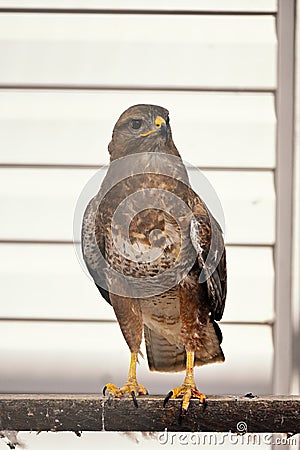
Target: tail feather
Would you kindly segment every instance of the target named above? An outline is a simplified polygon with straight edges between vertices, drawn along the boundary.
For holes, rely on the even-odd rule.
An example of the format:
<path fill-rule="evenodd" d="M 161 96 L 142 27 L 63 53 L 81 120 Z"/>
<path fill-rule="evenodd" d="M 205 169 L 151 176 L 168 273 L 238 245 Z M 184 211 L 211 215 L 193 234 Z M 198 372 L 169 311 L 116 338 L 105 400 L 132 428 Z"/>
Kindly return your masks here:
<path fill-rule="evenodd" d="M 186 366 L 186 352 L 184 346 L 178 346 L 174 344 L 170 344 L 168 340 L 145 325 L 144 326 L 144 332 L 149 369 L 152 371 L 167 372 L 176 372 L 185 370 Z M 216 362 L 222 362 L 225 360 L 224 355 L 220 346 L 220 333 L 218 325 L 211 322 L 207 324 L 206 332 L 201 335 L 199 348 L 195 352 L 195 366 L 199 366 Z"/>
<path fill-rule="evenodd" d="M 175 345 L 170 344 L 164 337 L 156 333 L 145 325 L 144 326 L 144 334 L 146 346 L 147 356 L 149 368 L 152 371 L 170 372 L 174 372 L 181 371 L 185 369 L 186 361 L 186 354 L 185 350 L 183 346 L 179 347 Z"/>

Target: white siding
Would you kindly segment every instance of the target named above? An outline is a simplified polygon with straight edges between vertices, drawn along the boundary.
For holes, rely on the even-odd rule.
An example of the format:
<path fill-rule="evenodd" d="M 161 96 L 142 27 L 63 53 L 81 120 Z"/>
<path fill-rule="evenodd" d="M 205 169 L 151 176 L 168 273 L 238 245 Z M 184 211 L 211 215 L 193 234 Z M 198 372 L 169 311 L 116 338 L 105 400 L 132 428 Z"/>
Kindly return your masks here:
<path fill-rule="evenodd" d="M 82 319 L 115 320 L 112 308 L 100 297 L 97 289 L 85 270 L 81 266 L 77 258 L 72 244 L 0 244 L 0 298 L 7 299 L 1 306 L 1 316 L 6 318 L 63 319 Z M 258 322 L 273 320 L 273 291 L 274 277 L 272 253 L 272 248 L 228 247 L 227 253 L 229 278 L 228 283 L 228 300 L 224 316 L 224 321 Z"/>
<path fill-rule="evenodd" d="M 207 11 L 258 11 L 276 12 L 277 8 L 277 4 L 276 0 L 227 0 L 225 3 L 224 0 L 184 0 L 186 1 L 178 0 L 153 0 L 150 2 L 146 0 L 120 0 L 44 0 L 0 0 L 0 7 L 6 7 L 15 8 L 19 7 L 26 8 L 39 8 L 43 9 L 52 8 L 64 8 L 68 9 L 77 8 L 91 8 L 117 10 L 131 9 L 146 10 L 158 10 Z"/>
<path fill-rule="evenodd" d="M 109 381 L 119 385 L 124 383 L 129 363 L 129 351 L 117 324 L 111 323 L 101 324 L 9 322 L 1 324 L 0 335 L 0 348 L 1 356 L 5 362 L 1 370 L 0 391 L 27 392 L 101 392 L 102 387 Z M 244 393 L 249 390 L 255 392 L 271 392 L 272 358 L 271 327 L 260 325 L 223 325 L 224 342 L 223 347 L 228 362 L 200 368 L 196 372 L 196 379 L 199 379 L 199 388 L 208 393 Z M 163 394 L 182 381 L 182 373 L 172 374 L 165 374 L 149 372 L 146 361 L 141 359 L 138 374 L 140 380 L 152 394 Z M 252 369 L 259 366 L 259 371 Z M 19 339 L 14 339 L 17 334 Z"/>
<path fill-rule="evenodd" d="M 78 197 L 88 181 L 96 171 L 84 169 L 10 169 L 0 169 L 0 193 L 2 212 L 0 239 L 5 240 L 72 240 L 73 232 L 73 215 Z M 273 179 L 272 172 L 218 172 L 210 171 L 204 173 L 215 189 L 218 194 L 223 207 L 226 220 L 226 238 L 228 243 L 243 244 L 274 244 L 274 223 L 275 205 Z M 191 172 L 196 181 L 197 172 Z M 192 183 L 195 187 L 197 192 L 197 183 Z"/>
<path fill-rule="evenodd" d="M 7 14 L 0 16 L 0 58 L 1 62 L 0 83 L 9 84 L 50 84 L 91 86 L 95 85 L 118 86 L 134 86 L 208 88 L 214 87 L 225 88 L 274 88 L 276 84 L 276 51 L 275 18 L 271 16 L 193 16 L 122 15 L 116 14 L 106 15 Z"/>
<path fill-rule="evenodd" d="M 0 91 L 0 138 L 1 144 L 0 163 L 13 164 L 89 164 L 98 165 L 108 162 L 107 146 L 110 139 L 113 127 L 120 113 L 133 104 L 142 103 L 160 104 L 169 109 L 174 139 L 184 159 L 193 164 L 202 167 L 244 167 L 273 168 L 275 164 L 275 144 L 276 122 L 274 107 L 274 96 L 271 94 L 183 92 L 127 91 L 66 92 L 62 91 Z"/>

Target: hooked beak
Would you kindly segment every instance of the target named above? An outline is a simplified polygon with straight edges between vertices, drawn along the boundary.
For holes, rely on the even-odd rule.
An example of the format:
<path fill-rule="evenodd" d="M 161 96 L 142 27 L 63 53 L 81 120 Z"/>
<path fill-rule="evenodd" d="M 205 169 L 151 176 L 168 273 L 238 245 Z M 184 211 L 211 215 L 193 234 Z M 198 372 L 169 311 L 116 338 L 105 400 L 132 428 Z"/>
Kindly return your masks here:
<path fill-rule="evenodd" d="M 160 116 L 157 116 L 154 123 L 155 123 L 155 128 L 147 132 L 140 134 L 140 136 L 147 136 L 160 130 L 162 125 L 166 125 L 166 121 Z"/>

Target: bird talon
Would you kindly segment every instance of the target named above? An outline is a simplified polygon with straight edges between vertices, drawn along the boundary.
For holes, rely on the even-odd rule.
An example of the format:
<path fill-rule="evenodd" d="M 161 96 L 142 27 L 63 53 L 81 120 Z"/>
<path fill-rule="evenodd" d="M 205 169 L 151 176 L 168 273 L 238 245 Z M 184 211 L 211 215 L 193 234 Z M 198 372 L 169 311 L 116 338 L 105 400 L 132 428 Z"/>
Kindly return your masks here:
<path fill-rule="evenodd" d="M 205 395 L 202 393 L 197 390 L 199 389 L 194 389 L 196 390 L 192 391 L 192 397 L 199 398 L 199 401 L 203 406 L 205 409 L 207 405 L 207 400 Z"/>
<path fill-rule="evenodd" d="M 106 394 L 107 391 L 111 397 L 119 397 L 122 395 L 119 388 L 115 385 L 111 383 L 107 383 L 104 387 L 102 392 L 103 392 L 104 397 Z"/>
<path fill-rule="evenodd" d="M 198 398 L 200 403 L 203 404 L 203 411 L 206 407 L 206 398 L 204 394 L 199 391 L 195 385 L 185 382 L 180 386 L 178 386 L 168 393 L 164 401 L 164 407 L 170 398 L 176 398 L 182 396 L 182 403 L 180 417 L 184 417 L 189 407 L 190 401 L 193 398 Z"/>
<path fill-rule="evenodd" d="M 173 395 L 173 391 L 171 390 L 166 396 L 163 403 L 163 407 L 165 407 L 169 400 Z"/>
<path fill-rule="evenodd" d="M 147 390 L 142 384 L 138 384 L 137 391 L 136 393 L 139 395 L 149 395 Z"/>
<path fill-rule="evenodd" d="M 126 395 L 133 399 L 133 402 L 136 408 L 137 406 L 138 408 L 137 395 L 143 395 L 147 393 L 146 388 L 142 384 L 138 384 L 136 379 L 129 378 L 123 387 L 119 388 L 115 385 L 111 383 L 106 384 L 103 389 L 103 395 L 105 396 L 106 392 L 110 393 L 109 394 L 109 401 L 113 398 L 120 398 Z"/>
<path fill-rule="evenodd" d="M 138 408 L 138 404 L 135 393 L 134 391 L 131 391 L 130 395 L 136 408 Z"/>

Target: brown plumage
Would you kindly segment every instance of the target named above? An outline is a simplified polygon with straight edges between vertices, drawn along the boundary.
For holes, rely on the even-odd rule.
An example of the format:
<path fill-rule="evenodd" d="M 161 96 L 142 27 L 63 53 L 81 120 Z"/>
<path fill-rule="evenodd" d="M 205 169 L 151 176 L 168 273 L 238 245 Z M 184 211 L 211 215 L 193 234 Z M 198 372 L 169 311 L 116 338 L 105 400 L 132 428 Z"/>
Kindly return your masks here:
<path fill-rule="evenodd" d="M 85 262 L 101 294 L 113 307 L 122 332 L 132 354 L 128 380 L 121 389 L 111 384 L 105 385 L 111 394 L 119 397 L 128 392 L 135 399 L 136 394 L 146 392 L 145 388 L 137 383 L 135 368 L 143 333 L 145 338 L 149 368 L 153 370 L 171 372 L 186 369 L 186 376 L 182 386 L 173 389 L 167 398 L 183 395 L 182 411 L 187 411 L 190 397 L 197 397 L 204 403 L 205 396 L 197 390 L 193 376 L 193 366 L 225 360 L 220 346 L 222 335 L 216 321 L 222 318 L 226 294 L 226 257 L 221 229 L 203 201 L 191 188 L 186 170 L 172 139 L 168 111 L 162 107 L 151 105 L 136 105 L 125 111 L 115 125 L 109 148 L 111 162 L 98 194 L 89 203 L 84 216 L 82 232 L 82 246 Z"/>

